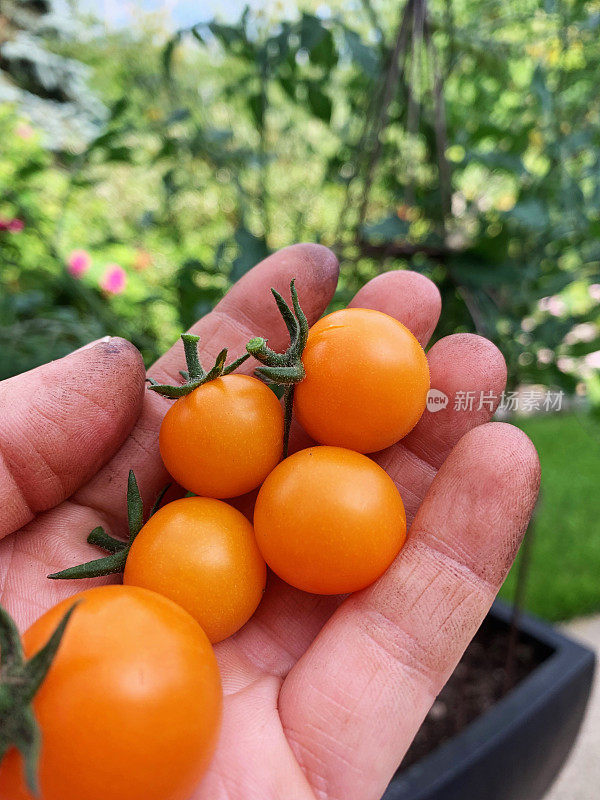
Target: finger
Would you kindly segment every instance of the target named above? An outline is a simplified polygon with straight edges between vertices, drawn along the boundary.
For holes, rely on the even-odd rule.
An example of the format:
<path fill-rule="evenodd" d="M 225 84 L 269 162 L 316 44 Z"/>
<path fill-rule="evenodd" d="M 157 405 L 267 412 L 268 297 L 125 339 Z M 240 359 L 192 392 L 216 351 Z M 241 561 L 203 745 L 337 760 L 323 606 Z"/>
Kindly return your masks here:
<path fill-rule="evenodd" d="M 113 338 L 75 352 L 66 357 L 2 382 L 0 386 L 0 538 L 28 523 L 37 513 L 57 505 L 88 480 L 117 450 L 133 426 L 140 412 L 144 389 L 144 369 L 141 355 L 133 345 L 121 338 Z"/>
<path fill-rule="evenodd" d="M 521 431 L 509 425 L 494 423 L 476 428 L 465 435 L 439 471 L 415 519 L 406 546 L 384 576 L 371 587 L 346 599 L 289 675 L 279 695 L 279 707 L 288 738 L 309 780 L 320 796 L 366 800 L 380 797 L 431 705 L 481 623 L 512 562 L 534 506 L 539 486 L 539 465 L 533 445 Z"/>
<path fill-rule="evenodd" d="M 428 358 L 431 380 L 431 387 L 441 392 L 447 399 L 446 405 L 440 408 L 432 405 L 432 410 L 426 408 L 418 424 L 403 440 L 403 444 L 417 456 L 438 469 L 458 440 L 472 428 L 489 421 L 499 402 L 506 383 L 506 365 L 503 355 L 493 343 L 478 335 L 465 333 L 448 336 L 438 341 L 428 352 Z"/>
<path fill-rule="evenodd" d="M 146 392 L 142 412 L 130 436 L 114 458 L 84 487 L 52 514 L 51 520 L 43 518 L 0 546 L 0 586 L 5 585 L 4 599 L 11 609 L 12 595 L 21 596 L 24 584 L 38 582 L 43 586 L 33 608 L 26 595 L 13 609 L 19 621 L 24 622 L 39 610 L 41 604 L 49 605 L 70 595 L 79 584 L 69 581 L 46 581 L 46 575 L 57 568 L 99 557 L 98 550 L 84 541 L 90 530 L 99 524 L 115 535 L 125 533 L 126 514 L 125 493 L 129 468 L 135 471 L 146 508 L 151 505 L 158 491 L 169 479 L 160 459 L 158 440 L 159 425 L 171 403 L 153 392 Z M 288 298 L 290 280 L 295 277 L 301 301 L 310 321 L 315 321 L 329 303 L 335 289 L 338 271 L 337 260 L 326 248 L 315 245 L 297 245 L 274 254 L 250 271 L 221 303 L 191 329 L 202 337 L 204 357 L 213 356 L 226 344 L 236 356 L 250 338 L 258 333 L 268 337 L 275 348 L 286 346 L 287 331 L 280 321 L 270 290 L 271 285 Z M 150 370 L 155 377 L 172 381 L 178 378 L 177 371 L 185 366 L 182 349 L 177 345 Z M 20 564 L 19 585 L 6 590 L 6 576 L 8 563 Z M 49 529 L 56 531 L 56 535 L 48 536 Z"/>
<path fill-rule="evenodd" d="M 447 398 L 447 405 L 440 410 L 425 410 L 418 424 L 402 441 L 373 457 L 387 471 L 396 483 L 404 502 L 408 523 L 410 524 L 437 471 L 460 438 L 470 430 L 490 420 L 499 401 L 506 382 L 506 366 L 503 356 L 495 345 L 485 338 L 470 334 L 455 334 L 438 341 L 428 353 L 431 386 Z"/>
<path fill-rule="evenodd" d="M 406 270 L 384 272 L 370 281 L 358 291 L 350 303 L 349 307 L 365 308 L 377 310 L 387 314 L 398 320 L 408 328 L 425 348 L 437 324 L 441 311 L 441 297 L 439 291 L 433 282 L 419 273 Z"/>

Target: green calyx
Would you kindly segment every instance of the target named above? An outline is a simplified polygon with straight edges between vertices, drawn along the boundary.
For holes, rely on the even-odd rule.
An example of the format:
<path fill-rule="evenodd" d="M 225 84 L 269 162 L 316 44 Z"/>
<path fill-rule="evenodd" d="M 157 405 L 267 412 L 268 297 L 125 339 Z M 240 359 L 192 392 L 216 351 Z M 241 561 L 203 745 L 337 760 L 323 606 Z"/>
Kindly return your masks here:
<path fill-rule="evenodd" d="M 283 458 L 287 457 L 293 405 L 294 387 L 305 378 L 305 371 L 301 358 L 307 341 L 309 328 L 307 319 L 300 305 L 294 278 L 290 284 L 293 310 L 273 287 L 271 290 L 290 336 L 290 345 L 284 353 L 278 353 L 269 348 L 266 340 L 261 337 L 252 338 L 246 347 L 247 351 L 263 365 L 256 369 L 255 373 L 269 383 L 284 387 L 284 441 Z"/>
<path fill-rule="evenodd" d="M 31 705 L 51 666 L 70 618 L 77 605 L 75 602 L 66 612 L 47 643 L 30 660 L 25 660 L 20 637 L 14 621 L 2 606 L 0 606 L 0 763 L 10 747 L 16 747 L 22 754 L 27 785 L 32 795 L 39 796 L 38 768 L 41 740 L 41 733 Z"/>
<path fill-rule="evenodd" d="M 87 539 L 88 543 L 96 545 L 107 552 L 107 556 L 48 575 L 49 579 L 83 579 L 122 573 L 132 544 L 144 524 L 143 511 L 143 505 L 134 472 L 130 470 L 128 478 L 127 499 L 127 509 L 129 536 L 127 540 L 118 539 L 107 534 L 101 526 L 92 530 Z M 160 492 L 152 508 L 148 518 L 152 516 L 158 509 L 170 485 L 166 485 Z"/>
<path fill-rule="evenodd" d="M 248 352 L 237 359 L 229 365 L 225 366 L 228 350 L 224 349 L 218 354 L 214 365 L 208 372 L 204 370 L 199 358 L 198 351 L 199 336 L 190 334 L 182 334 L 181 338 L 183 343 L 187 367 L 185 371 L 179 371 L 185 382 L 180 385 L 161 384 L 151 378 L 146 379 L 151 384 L 149 388 L 161 395 L 170 399 L 178 399 L 190 393 L 199 387 L 217 378 L 225 376 L 231 373 L 241 365 L 249 356 Z"/>

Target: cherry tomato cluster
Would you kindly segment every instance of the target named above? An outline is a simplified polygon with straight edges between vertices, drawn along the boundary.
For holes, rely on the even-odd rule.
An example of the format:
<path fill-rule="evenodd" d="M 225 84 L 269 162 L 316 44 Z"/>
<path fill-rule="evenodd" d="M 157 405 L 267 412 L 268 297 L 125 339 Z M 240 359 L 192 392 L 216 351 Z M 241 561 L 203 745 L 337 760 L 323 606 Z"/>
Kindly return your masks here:
<path fill-rule="evenodd" d="M 274 352 L 263 337 L 252 338 L 244 355 L 226 367 L 227 350 L 222 351 L 208 372 L 198 358 L 198 336 L 182 335 L 187 365 L 180 385 L 151 383 L 151 390 L 175 401 L 164 416 L 159 435 L 160 454 L 169 474 L 189 495 L 162 505 L 162 493 L 146 520 L 135 476 L 130 472 L 127 495 L 129 539 L 116 539 L 97 527 L 87 539 L 107 551 L 104 557 L 48 577 L 68 579 L 123 573 L 123 585 L 92 588 L 52 608 L 25 633 L 22 653 L 6 620 L 6 637 L 17 652 L 14 673 L 26 675 L 34 659 L 43 662 L 43 684 L 27 690 L 42 736 L 39 770 L 33 769 L 30 749 L 17 730 L 0 769 L 0 796 L 6 800 L 30 800 L 38 776 L 43 800 L 186 800 L 208 766 L 218 733 L 222 699 L 217 662 L 211 645 L 232 636 L 250 619 L 262 599 L 268 567 L 293 588 L 320 594 L 345 594 L 367 587 L 389 567 L 406 539 L 406 519 L 402 500 L 391 477 L 366 454 L 391 446 L 413 429 L 424 410 L 430 382 L 424 349 L 406 327 L 388 315 L 369 309 L 352 308 L 326 315 L 309 330 L 292 281 L 292 306 L 272 290 L 291 339 L 285 353 Z M 288 455 L 292 410 L 303 428 L 317 444 Z M 252 523 L 235 505 L 240 497 L 258 489 Z M 261 363 L 255 377 L 233 372 L 251 355 Z M 116 722 L 123 735 L 109 737 Z M 32 716 L 26 702 L 19 714 Z M 0 759 L 7 749 L 0 736 Z M 272 388 L 281 387 L 282 403 Z"/>

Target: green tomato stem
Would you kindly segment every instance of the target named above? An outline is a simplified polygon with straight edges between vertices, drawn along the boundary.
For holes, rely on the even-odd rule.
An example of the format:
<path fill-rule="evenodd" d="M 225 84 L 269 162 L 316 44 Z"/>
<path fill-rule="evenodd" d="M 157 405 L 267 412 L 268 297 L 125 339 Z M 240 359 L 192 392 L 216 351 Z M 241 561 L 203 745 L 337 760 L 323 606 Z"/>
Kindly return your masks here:
<path fill-rule="evenodd" d="M 78 603 L 74 603 L 67 611 L 45 645 L 29 661 L 25 660 L 19 633 L 13 620 L 4 608 L 0 605 L 0 652 L 1 656 L 0 669 L 0 762 L 10 747 L 16 747 L 22 754 L 27 785 L 30 792 L 35 796 L 39 796 L 38 768 L 41 738 L 39 727 L 31 706 L 34 697 L 45 679 L 59 648 L 68 623 Z"/>
<path fill-rule="evenodd" d="M 93 560 L 83 564 L 71 567 L 47 576 L 50 580 L 65 580 L 86 579 L 122 573 L 124 571 L 125 565 L 130 548 L 130 545 L 126 545 L 122 551 L 114 553 L 102 558 Z"/>
<path fill-rule="evenodd" d="M 124 541 L 113 537 L 106 533 L 103 528 L 99 526 L 91 531 L 87 539 L 88 543 L 95 545 L 110 553 L 117 553 L 124 549 L 128 544 Z"/>
<path fill-rule="evenodd" d="M 253 337 L 246 346 L 247 352 L 259 361 L 261 366 L 255 370 L 255 374 L 269 383 L 283 387 L 284 411 L 284 431 L 283 458 L 287 457 L 293 407 L 294 386 L 305 378 L 305 373 L 302 357 L 308 336 L 309 328 L 307 319 L 301 307 L 293 278 L 290 285 L 292 309 L 276 289 L 270 289 L 290 335 L 290 345 L 284 353 L 278 353 L 268 347 L 267 340 L 261 337 Z"/>
<path fill-rule="evenodd" d="M 245 353 L 229 365 L 225 366 L 228 350 L 224 349 L 219 353 L 212 368 L 207 373 L 201 364 L 198 353 L 200 337 L 192 334 L 182 334 L 181 338 L 183 343 L 187 369 L 178 371 L 185 382 L 179 385 L 160 384 L 152 378 L 147 379 L 150 384 L 150 389 L 165 397 L 176 400 L 189 394 L 201 386 L 217 378 L 230 374 L 249 358 L 249 354 Z"/>
<path fill-rule="evenodd" d="M 291 426 L 293 408 L 293 404 L 295 385 L 291 384 L 286 386 L 283 394 L 284 408 L 284 430 L 283 459 L 287 458 L 289 446 L 289 438 Z"/>
<path fill-rule="evenodd" d="M 106 551 L 109 555 L 47 575 L 50 580 L 86 579 L 114 574 L 119 574 L 123 572 L 131 546 L 144 524 L 143 505 L 136 478 L 131 469 L 128 476 L 127 499 L 127 513 L 129 532 L 129 537 L 127 541 L 113 537 L 106 533 L 102 527 L 94 528 L 88 536 L 87 541 Z M 170 484 L 161 490 L 147 518 L 151 518 L 156 512 Z"/>

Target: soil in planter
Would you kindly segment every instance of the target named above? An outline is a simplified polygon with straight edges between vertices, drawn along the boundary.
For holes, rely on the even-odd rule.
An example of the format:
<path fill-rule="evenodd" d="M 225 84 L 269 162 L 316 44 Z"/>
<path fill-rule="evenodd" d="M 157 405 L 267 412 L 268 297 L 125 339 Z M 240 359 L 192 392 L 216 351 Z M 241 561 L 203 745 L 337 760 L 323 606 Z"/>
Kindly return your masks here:
<path fill-rule="evenodd" d="M 550 649 L 536 640 L 519 632 L 514 653 L 511 681 L 507 679 L 506 670 L 510 636 L 509 626 L 490 614 L 485 620 L 448 682 L 433 705 L 400 767 L 401 771 L 419 760 L 459 732 L 498 701 L 515 685 L 525 678 L 552 653 Z"/>

